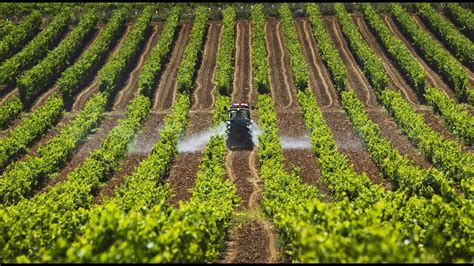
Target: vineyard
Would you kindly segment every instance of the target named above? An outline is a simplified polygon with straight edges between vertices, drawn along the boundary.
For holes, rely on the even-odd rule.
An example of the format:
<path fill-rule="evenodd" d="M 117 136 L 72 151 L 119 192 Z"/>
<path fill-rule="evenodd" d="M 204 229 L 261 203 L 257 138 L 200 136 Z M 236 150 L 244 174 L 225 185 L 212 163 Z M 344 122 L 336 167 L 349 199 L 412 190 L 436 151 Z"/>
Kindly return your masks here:
<path fill-rule="evenodd" d="M 467 3 L 279 3 L 67 3 L 0 3 L 0 263 L 173 263 L 182 262 L 233 263 L 425 263 L 429 262 L 470 263 L 474 262 L 474 5 Z M 226 145 L 227 110 L 232 103 L 249 103 L 253 150 L 233 150 Z"/>

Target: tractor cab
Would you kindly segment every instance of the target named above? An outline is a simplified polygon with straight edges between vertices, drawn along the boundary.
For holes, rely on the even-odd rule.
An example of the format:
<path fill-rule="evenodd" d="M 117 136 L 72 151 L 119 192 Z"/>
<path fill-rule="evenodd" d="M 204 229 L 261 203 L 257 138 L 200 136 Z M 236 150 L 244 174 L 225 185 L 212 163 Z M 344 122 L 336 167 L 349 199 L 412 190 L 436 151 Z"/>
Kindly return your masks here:
<path fill-rule="evenodd" d="M 228 148 L 232 150 L 239 149 L 249 150 L 253 149 L 253 145 L 251 133 L 251 126 L 252 122 L 250 116 L 250 108 L 248 104 L 244 103 L 233 103 L 227 111 L 228 116 L 226 128 L 226 141 Z"/>

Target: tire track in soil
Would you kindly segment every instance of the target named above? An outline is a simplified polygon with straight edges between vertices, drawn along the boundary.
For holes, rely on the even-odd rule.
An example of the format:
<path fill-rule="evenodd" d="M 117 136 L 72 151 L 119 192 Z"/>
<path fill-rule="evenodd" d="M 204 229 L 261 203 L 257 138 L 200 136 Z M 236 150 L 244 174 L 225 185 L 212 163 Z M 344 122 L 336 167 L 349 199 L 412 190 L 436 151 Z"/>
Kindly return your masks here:
<path fill-rule="evenodd" d="M 352 19 L 357 26 L 359 30 L 359 32 L 373 52 L 375 53 L 380 60 L 389 78 L 388 88 L 393 89 L 396 91 L 400 91 L 405 99 L 407 100 L 412 107 L 422 107 L 418 98 L 414 90 L 408 89 L 411 87 L 399 73 L 396 67 L 392 63 L 384 52 L 382 47 L 379 44 L 379 43 L 368 27 L 363 17 L 356 16 L 352 16 Z"/>
<path fill-rule="evenodd" d="M 340 104 L 337 100 L 337 95 L 334 88 L 327 70 L 319 55 L 319 50 L 313 36 L 309 23 L 306 19 L 295 19 L 295 25 L 299 39 L 302 48 L 302 52 L 306 59 L 309 68 L 310 86 L 318 101 L 322 109 L 333 107 L 339 108 Z"/>
<path fill-rule="evenodd" d="M 308 133 L 303 115 L 297 101 L 293 101 L 296 97 L 296 88 L 292 77 L 289 71 L 290 67 L 287 53 L 283 44 L 282 30 L 274 25 L 280 25 L 280 22 L 271 20 L 266 22 L 267 47 L 269 56 L 269 65 L 270 73 L 278 73 L 280 68 L 285 71 L 279 73 L 285 76 L 270 75 L 270 89 L 272 97 L 274 101 L 277 114 L 277 125 L 281 134 L 290 137 L 305 137 Z M 283 152 L 286 171 L 290 171 L 296 165 L 300 170 L 302 181 L 309 184 L 323 184 L 317 181 L 320 177 L 319 165 L 313 152 L 310 148 L 305 150 L 291 149 L 284 149 Z M 274 57 L 282 59 L 279 64 L 275 62 Z M 286 98 L 290 98 L 290 102 L 285 104 L 277 104 L 284 103 Z M 317 187 L 324 191 L 324 187 Z"/>
<path fill-rule="evenodd" d="M 249 80 L 250 75 L 249 70 L 251 68 L 250 53 L 251 49 L 250 38 L 250 25 L 249 21 L 236 21 L 236 37 L 234 75 L 233 89 L 232 98 L 231 96 L 233 102 L 239 102 L 250 103 L 251 93 L 250 86 L 251 88 L 251 80 Z"/>
<path fill-rule="evenodd" d="M 415 164 L 423 168 L 433 167 L 428 163 L 422 155 L 408 138 L 407 136 L 403 134 L 387 111 L 377 102 L 374 106 L 366 107 L 365 110 L 369 118 L 370 119 L 379 126 L 382 136 L 391 142 L 392 146 L 402 155 L 406 156 L 415 162 Z M 352 53 L 343 39 L 342 34 L 336 26 L 336 19 L 332 16 L 329 18 L 323 19 L 330 35 L 345 63 L 347 65 L 348 56 L 353 57 Z M 361 88 L 356 85 L 362 83 L 362 79 L 364 79 L 367 88 L 373 95 L 373 89 L 363 75 L 355 77 L 360 81 L 356 84 L 354 78 L 349 78 L 349 86 L 351 87 L 357 92 Z M 351 67 L 347 67 L 349 76 L 352 76 L 355 71 L 362 73 L 360 67 L 357 62 L 353 61 Z M 336 41 L 337 37 L 341 38 Z M 344 45 L 340 45 L 341 41 Z M 375 99 L 374 95 L 371 99 Z"/>
<path fill-rule="evenodd" d="M 115 188 L 121 184 L 125 176 L 131 174 L 142 160 L 146 158 L 150 152 L 155 142 L 159 140 L 158 128 L 161 127 L 164 114 L 154 114 L 151 111 L 142 128 L 135 137 L 133 142 L 130 146 L 125 157 L 119 167 L 98 191 L 94 198 L 95 203 L 100 204 L 104 198 L 114 196 Z M 127 105 L 136 95 L 138 88 L 138 80 L 139 72 L 148 58 L 152 49 L 156 45 L 163 26 L 162 22 L 153 26 L 153 32 L 146 42 L 139 58 L 138 62 L 130 75 L 126 84 L 116 97 L 113 108 L 115 112 L 121 112 L 125 113 Z"/>
<path fill-rule="evenodd" d="M 430 30 L 430 27 L 425 22 L 419 15 L 411 14 L 412 17 L 416 22 L 423 30 L 424 32 L 428 33 L 430 37 L 443 47 L 448 53 L 452 55 L 452 57 L 456 59 L 463 68 L 469 73 L 470 85 L 471 87 L 474 86 L 473 79 L 473 74 L 470 70 L 468 65 L 458 59 L 455 52 L 452 50 L 450 48 L 442 39 L 437 37 L 437 34 Z M 463 35 L 460 31 L 459 34 Z"/>
<path fill-rule="evenodd" d="M 191 110 L 196 110 L 207 111 L 212 112 L 215 100 L 215 92 L 216 88 L 213 82 L 215 77 L 216 61 L 216 56 L 210 56 L 209 53 L 216 53 L 222 36 L 222 27 L 221 23 L 214 22 L 210 24 L 208 31 L 208 39 L 215 40 L 217 39 L 217 42 L 213 42 L 209 43 L 209 47 L 206 45 L 202 58 L 202 66 L 199 70 L 198 77 L 195 82 L 196 86 L 193 99 L 194 103 L 192 106 Z M 203 88 L 206 86 L 211 86 L 213 89 Z"/>
<path fill-rule="evenodd" d="M 122 46 L 131 29 L 131 25 L 130 24 L 126 26 L 123 34 L 119 38 L 117 43 L 110 53 L 109 51 L 108 57 L 104 60 L 105 62 L 100 66 L 96 72 L 94 80 L 90 82 L 86 88 L 82 90 L 75 98 L 75 100 L 72 106 L 72 111 L 81 111 L 87 101 L 91 95 L 99 91 L 98 82 L 98 74 L 101 68 L 111 61 L 117 54 L 119 50 Z"/>
<path fill-rule="evenodd" d="M 314 37 L 312 34 L 311 26 L 306 19 L 299 19 L 296 24 L 301 35 L 300 41 L 303 45 L 305 51 L 303 54 L 307 62 L 313 62 L 313 65 L 309 65 L 319 70 L 311 70 L 310 72 L 318 72 L 318 79 L 317 83 L 313 81 L 313 87 L 320 88 L 325 87 L 326 95 L 334 99 L 330 108 L 323 106 L 324 102 L 317 94 L 317 99 L 327 124 L 332 133 L 335 140 L 338 151 L 347 156 L 351 163 L 353 163 L 354 169 L 357 173 L 361 174 L 365 172 L 370 179 L 375 183 L 379 184 L 383 184 L 386 188 L 390 189 L 391 185 L 380 176 L 377 166 L 372 159 L 363 143 L 359 138 L 356 132 L 352 126 L 347 116 L 341 108 L 336 90 L 332 83 L 329 71 L 326 67 L 321 58 Z M 323 193 L 329 194 L 329 190 L 322 179 L 318 179 L 318 186 L 322 188 Z M 324 95 L 323 91 L 319 91 L 319 94 Z M 305 34 L 306 40 L 301 41 L 304 37 Z M 317 92 L 319 90 L 312 90 Z"/>
<path fill-rule="evenodd" d="M 341 30 L 334 16 L 326 16 L 328 17 L 323 17 L 323 21 L 326 26 L 327 31 L 336 47 L 337 48 L 342 60 L 346 66 L 347 72 L 347 78 L 349 83 L 357 93 L 358 96 L 365 105 L 367 107 L 372 107 L 377 106 L 377 101 L 373 91 L 370 88 L 370 83 L 366 78 L 362 71 L 358 66 L 358 63 L 356 59 L 352 54 L 349 49 L 349 45 L 345 39 Z"/>
<path fill-rule="evenodd" d="M 189 37 L 192 25 L 193 24 L 189 22 L 185 22 L 181 27 L 178 38 L 173 49 L 171 56 L 165 70 L 162 75 L 162 79 L 154 93 L 154 98 L 152 110 L 159 111 L 169 110 L 170 109 L 176 93 L 176 79 L 178 66 L 182 59 L 184 51 L 185 46 L 188 42 Z"/>
<path fill-rule="evenodd" d="M 126 115 L 122 113 L 108 113 L 104 118 L 98 127 L 85 139 L 80 141 L 76 148 L 72 151 L 70 159 L 60 171 L 52 175 L 50 179 L 45 181 L 45 185 L 38 188 L 32 192 L 35 193 L 42 193 L 46 192 L 53 186 L 60 182 L 66 180 L 68 174 L 72 171 L 78 166 L 82 164 L 87 157 L 95 150 L 100 147 L 100 144 L 111 130 L 117 123 L 119 119 L 124 117 Z"/>
<path fill-rule="evenodd" d="M 217 53 L 216 52 L 219 45 L 221 30 L 221 26 L 219 22 L 213 21 L 209 21 L 210 25 L 207 32 L 202 57 L 196 79 L 196 86 L 200 86 L 193 91 L 192 97 L 195 101 L 189 115 L 189 123 L 186 129 L 184 140 L 188 139 L 211 128 L 212 124 L 212 110 L 214 106 L 214 102 L 213 98 L 209 96 L 215 88 L 212 78 L 214 74 Z M 180 201 L 188 201 L 191 196 L 191 190 L 194 185 L 202 158 L 203 150 L 198 151 L 178 153 L 172 165 L 166 180 L 170 185 L 174 195 L 167 202 L 177 207 Z M 175 82 L 169 86 L 175 87 Z M 180 63 L 176 61 L 176 66 Z M 170 92 L 165 95 L 169 96 Z"/>
<path fill-rule="evenodd" d="M 424 69 L 427 76 L 427 82 L 430 86 L 434 86 L 439 88 L 443 90 L 449 98 L 453 99 L 457 102 L 459 102 L 453 90 L 444 81 L 441 76 L 436 73 L 422 58 L 408 39 L 403 35 L 401 31 L 398 27 L 395 22 L 391 17 L 387 15 L 383 15 L 383 18 L 386 24 L 389 29 L 394 34 L 403 42 L 417 62 L 421 64 Z"/>
<path fill-rule="evenodd" d="M 281 97 L 276 97 L 273 93 L 271 94 L 276 107 L 283 110 L 287 109 L 291 107 L 293 102 L 289 84 L 288 79 L 292 78 L 291 75 L 287 75 L 288 71 L 284 66 L 285 64 L 285 59 L 288 60 L 289 59 L 285 58 L 283 53 L 278 54 L 274 51 L 282 51 L 283 49 L 281 42 L 281 39 L 279 42 L 277 35 L 280 22 L 276 20 L 267 20 L 265 23 L 266 42 L 266 46 L 268 53 L 269 68 L 270 82 L 270 87 L 278 87 L 276 93 Z M 286 86 L 282 89 L 281 86 Z"/>
<path fill-rule="evenodd" d="M 81 164 L 89 156 L 91 152 L 99 147 L 101 142 L 115 125 L 119 119 L 125 116 L 125 113 L 106 112 L 102 121 L 91 132 L 85 139 L 81 140 L 72 152 L 68 161 L 60 171 L 52 175 L 50 180 L 45 180 L 43 185 L 33 190 L 33 193 L 43 193 L 49 190 L 49 188 L 60 182 L 64 181 L 69 173 L 77 166 Z M 98 91 L 98 77 L 96 73 L 95 78 L 76 98 L 71 111 L 64 114 L 63 118 L 71 121 L 82 109 L 88 99 L 94 92 Z M 105 61 L 104 65 L 112 59 L 117 53 L 126 38 L 131 27 L 131 25 L 127 25 L 125 31 L 120 38 L 118 43 L 109 54 L 109 56 Z"/>
<path fill-rule="evenodd" d="M 32 105 L 31 110 L 34 110 L 41 106 L 53 93 L 60 93 L 59 91 L 59 87 L 56 83 L 57 79 L 59 79 L 61 75 L 61 73 L 55 80 L 54 84 L 47 90 L 40 95 L 34 102 Z M 61 72 L 62 73 L 68 68 L 74 65 L 82 56 L 93 44 L 97 39 L 98 37 L 102 32 L 104 28 L 102 27 L 98 29 L 94 29 L 95 32 L 92 35 L 84 46 L 81 52 L 75 57 L 70 65 Z"/>
<path fill-rule="evenodd" d="M 119 91 L 115 97 L 114 103 L 112 109 L 114 111 L 120 111 L 125 112 L 128 104 L 136 95 L 138 90 L 138 82 L 139 74 L 145 62 L 148 58 L 150 54 L 152 49 L 156 44 L 163 27 L 163 24 L 153 26 L 153 31 L 150 37 L 147 33 L 148 40 L 142 44 L 143 48 L 139 49 L 139 51 L 141 54 L 138 59 L 134 69 L 129 74 L 124 88 Z"/>
<path fill-rule="evenodd" d="M 409 101 L 410 105 L 414 108 L 417 113 L 422 115 L 429 126 L 435 131 L 447 139 L 455 141 L 459 143 L 464 151 L 472 151 L 471 147 L 463 142 L 458 140 L 453 134 L 449 132 L 440 119 L 433 111 L 431 107 L 423 105 L 420 103 L 414 90 L 406 89 L 411 87 L 387 56 L 364 20 L 360 17 L 355 17 L 356 22 L 364 38 L 372 49 L 381 60 L 390 77 L 390 83 L 389 88 L 394 88 L 399 91 L 401 91 L 405 99 Z"/>
<path fill-rule="evenodd" d="M 225 159 L 226 177 L 236 184 L 237 196 L 242 199 L 241 203 L 236 209 L 237 212 L 249 212 L 253 219 L 244 222 L 239 225 L 235 214 L 232 218 L 232 224 L 230 230 L 226 236 L 224 249 L 221 254 L 218 262 L 229 263 L 269 263 L 281 261 L 278 255 L 276 240 L 277 238 L 271 224 L 259 212 L 259 207 L 261 199 L 261 180 L 258 174 L 259 168 L 256 156 L 256 149 L 249 151 L 229 151 Z M 256 100 L 256 95 L 253 90 L 253 85 L 251 61 L 250 55 L 251 41 L 250 25 L 249 21 L 237 21 L 237 26 L 234 75 L 232 102 L 247 102 L 253 104 Z M 257 114 L 251 113 L 252 120 L 255 120 Z"/>
<path fill-rule="evenodd" d="M 13 96 L 18 96 L 19 98 L 19 90 L 16 86 L 16 84 L 15 83 L 13 87 L 12 85 L 6 86 L 2 85 L 1 84 L 0 89 L 2 92 L 0 94 L 1 99 L 0 103 L 2 106 L 4 102 Z M 47 53 L 36 63 L 32 66 L 28 68 L 23 70 L 20 74 L 14 77 L 15 80 L 19 77 L 23 75 L 26 71 L 32 68 L 37 64 L 43 60 L 51 50 L 55 49 L 63 40 L 67 38 L 69 34 L 73 31 L 73 26 L 69 25 L 65 32 L 60 36 L 58 41 L 53 45 L 51 49 L 48 49 L 48 53 Z M 37 33 L 41 33 L 42 29 L 40 27 L 40 32 Z M 31 112 L 31 105 L 29 108 Z"/>

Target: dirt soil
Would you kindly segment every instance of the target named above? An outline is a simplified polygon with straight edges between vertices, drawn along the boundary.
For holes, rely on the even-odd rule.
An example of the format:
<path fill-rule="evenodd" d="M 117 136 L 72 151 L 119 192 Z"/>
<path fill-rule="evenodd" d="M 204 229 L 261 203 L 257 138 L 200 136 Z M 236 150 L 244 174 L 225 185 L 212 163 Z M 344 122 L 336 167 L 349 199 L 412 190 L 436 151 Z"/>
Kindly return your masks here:
<path fill-rule="evenodd" d="M 438 116 L 436 116 L 430 106 L 422 105 L 418 98 L 414 88 L 409 88 L 411 87 L 404 78 L 402 74 L 398 71 L 396 67 L 386 55 L 382 47 L 376 39 L 374 35 L 370 30 L 363 18 L 359 17 L 355 17 L 354 20 L 358 26 L 365 40 L 367 40 L 368 44 L 381 60 L 390 78 L 390 82 L 389 87 L 394 90 L 401 91 L 403 96 L 418 113 L 423 115 L 428 125 L 436 132 L 450 140 L 456 140 L 456 137 L 449 132 Z M 460 143 L 463 147 L 464 150 L 471 150 L 471 147 L 460 141 Z"/>
<path fill-rule="evenodd" d="M 131 70 L 127 80 L 119 91 L 115 97 L 114 103 L 112 109 L 114 111 L 121 111 L 125 112 L 128 104 L 136 95 L 138 91 L 138 80 L 140 71 L 143 67 L 145 62 L 149 58 L 151 51 L 156 44 L 158 40 L 161 33 L 163 26 L 163 22 L 153 27 L 151 35 L 147 34 L 147 40 L 144 41 L 142 46 L 140 50 L 141 55 L 135 60 L 135 68 Z"/>
<path fill-rule="evenodd" d="M 176 88 L 175 89 L 176 84 L 177 70 L 183 56 L 185 45 L 187 44 L 192 26 L 193 23 L 187 22 L 181 25 L 178 37 L 173 48 L 172 53 L 165 71 L 163 72 L 162 77 L 160 82 L 155 90 L 154 95 L 153 110 L 163 111 L 170 109 L 174 100 Z"/>
<path fill-rule="evenodd" d="M 201 64 L 198 71 L 196 79 L 196 86 L 194 90 L 192 107 L 189 117 L 189 123 L 185 135 L 184 140 L 188 139 L 196 134 L 205 131 L 211 127 L 212 119 L 212 112 L 208 109 L 213 109 L 214 101 L 213 95 L 215 88 L 213 83 L 213 79 L 216 61 L 216 53 L 219 43 L 219 38 L 221 30 L 221 23 L 211 22 L 207 32 Z M 167 181 L 170 185 L 175 196 L 170 199 L 170 203 L 177 206 L 180 201 L 187 201 L 191 196 L 190 192 L 194 184 L 202 157 L 202 151 L 186 152 L 178 154 L 171 168 Z"/>
<path fill-rule="evenodd" d="M 376 100 L 373 89 L 367 80 L 363 75 L 362 71 L 343 36 L 342 32 L 334 17 L 326 17 L 324 21 L 329 32 L 346 65 L 352 65 L 348 68 L 349 82 L 350 86 L 358 93 L 359 98 L 364 101 L 362 95 L 367 92 L 374 105 L 366 105 L 366 112 L 371 120 L 378 124 L 382 134 L 386 138 L 391 141 L 392 145 L 398 150 L 401 155 L 405 155 L 414 160 L 416 164 L 422 167 L 429 167 L 430 165 L 416 148 L 409 140 L 407 136 L 402 134 L 401 130 L 397 126 L 391 117 Z"/>
<path fill-rule="evenodd" d="M 89 83 L 85 89 L 80 90 L 80 93 L 76 95 L 75 100 L 71 108 L 72 111 L 81 111 L 85 104 L 92 94 L 95 94 L 99 92 L 98 81 L 98 74 L 99 70 L 109 62 L 112 58 L 116 56 L 119 50 L 122 46 L 129 32 L 130 32 L 131 26 L 127 26 L 124 31 L 124 32 L 117 42 L 117 43 L 110 53 L 108 55 L 105 61 L 96 73 L 94 80 Z"/>
<path fill-rule="evenodd" d="M 416 51 L 416 50 L 409 40 L 408 40 L 398 27 L 392 17 L 384 14 L 383 18 L 387 26 L 406 46 L 409 50 L 413 56 L 423 67 L 427 75 L 427 81 L 430 86 L 435 86 L 441 89 L 452 99 L 458 101 L 456 96 L 454 92 L 442 78 L 441 76 L 436 73 L 436 71 L 429 66 Z"/>
<path fill-rule="evenodd" d="M 269 20 L 266 24 L 266 29 L 267 47 L 269 59 L 271 93 L 274 100 L 277 113 L 277 125 L 281 135 L 289 137 L 303 137 L 309 134 L 305 124 L 304 119 L 296 97 L 296 89 L 292 76 L 288 56 L 283 41 L 284 38 L 280 22 L 273 20 Z M 315 181 L 321 177 L 314 153 L 310 147 L 303 150 L 287 150 L 283 152 L 286 169 L 291 169 L 294 164 L 304 170 L 300 172 L 303 181 L 310 182 L 310 184 L 323 184 Z M 318 188 L 323 191 L 325 190 L 324 186 Z"/>
<path fill-rule="evenodd" d="M 38 188 L 34 193 L 42 193 L 48 191 L 50 187 L 54 186 L 56 184 L 65 180 L 70 172 L 74 170 L 77 166 L 81 165 L 84 161 L 91 153 L 91 152 L 100 147 L 100 144 L 110 131 L 117 123 L 120 118 L 124 117 L 124 114 L 116 113 L 108 113 L 94 132 L 85 139 L 79 142 L 79 144 L 76 149 L 71 152 L 71 156 L 65 166 L 56 174 L 52 176 L 51 180 L 46 181 L 44 185 Z"/>
<path fill-rule="evenodd" d="M 305 57 L 309 68 L 310 86 L 317 99 L 319 105 L 322 110 L 333 107 L 338 108 L 340 107 L 337 92 L 332 83 L 330 73 L 321 59 L 320 52 L 314 37 L 310 22 L 305 18 L 296 18 L 294 24 L 296 28 L 304 57 Z"/>

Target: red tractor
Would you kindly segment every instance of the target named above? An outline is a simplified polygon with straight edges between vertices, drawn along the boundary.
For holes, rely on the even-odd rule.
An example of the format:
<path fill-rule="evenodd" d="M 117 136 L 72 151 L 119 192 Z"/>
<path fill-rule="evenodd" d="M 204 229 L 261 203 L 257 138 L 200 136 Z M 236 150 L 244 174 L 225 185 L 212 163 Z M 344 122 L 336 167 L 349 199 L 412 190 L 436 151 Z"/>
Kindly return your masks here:
<path fill-rule="evenodd" d="M 228 115 L 227 125 L 226 132 L 226 142 L 229 149 L 234 150 L 252 150 L 254 145 L 252 140 L 251 129 L 252 121 L 250 118 L 250 108 L 248 104 L 244 103 L 233 103 L 227 111 Z"/>

